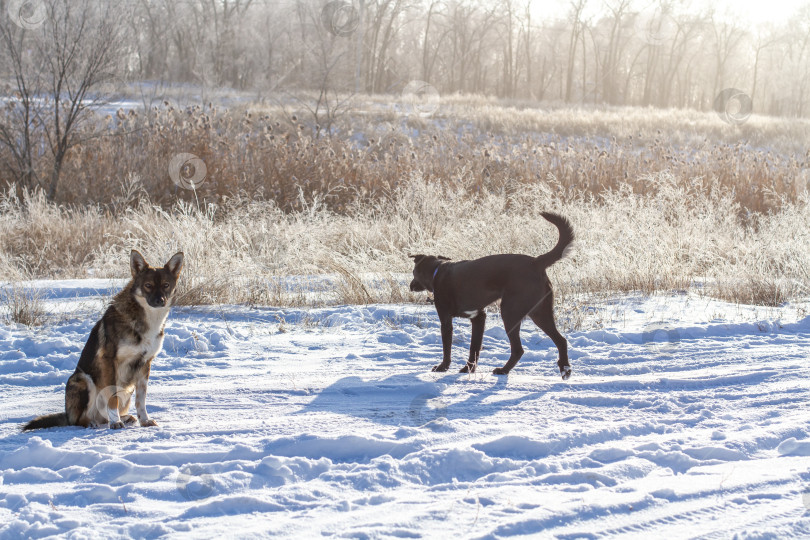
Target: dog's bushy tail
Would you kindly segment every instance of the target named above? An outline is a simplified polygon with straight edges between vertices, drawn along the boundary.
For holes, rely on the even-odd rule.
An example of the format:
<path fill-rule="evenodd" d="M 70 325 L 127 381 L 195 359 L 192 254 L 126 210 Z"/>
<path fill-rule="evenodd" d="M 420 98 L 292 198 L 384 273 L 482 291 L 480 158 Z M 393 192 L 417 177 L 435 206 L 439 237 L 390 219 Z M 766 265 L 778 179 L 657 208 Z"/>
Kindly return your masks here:
<path fill-rule="evenodd" d="M 560 260 L 566 255 L 567 250 L 574 239 L 574 231 L 568 219 L 560 215 L 548 212 L 544 212 L 540 214 L 548 221 L 558 227 L 559 237 L 557 244 L 548 252 L 536 258 L 537 263 L 544 268 L 548 267 Z"/>
<path fill-rule="evenodd" d="M 64 411 L 63 413 L 58 413 L 40 416 L 27 423 L 22 427 L 22 431 L 26 431 L 54 427 L 61 427 L 69 425 L 67 415 Z"/>

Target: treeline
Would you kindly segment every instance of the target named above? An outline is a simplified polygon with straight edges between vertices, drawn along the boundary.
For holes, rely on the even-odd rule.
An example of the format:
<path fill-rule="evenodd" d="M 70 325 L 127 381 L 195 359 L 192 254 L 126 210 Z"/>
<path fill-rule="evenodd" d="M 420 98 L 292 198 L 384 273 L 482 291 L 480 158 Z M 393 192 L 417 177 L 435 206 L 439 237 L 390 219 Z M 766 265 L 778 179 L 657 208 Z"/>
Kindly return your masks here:
<path fill-rule="evenodd" d="M 102 4 L 113 3 L 125 31 L 119 70 L 123 78 L 199 85 L 206 88 L 228 87 L 265 93 L 306 89 L 363 93 L 398 93 L 412 80 L 427 81 L 441 93 L 472 93 L 527 100 L 558 100 L 564 102 L 710 109 L 723 89 L 738 88 L 752 99 L 754 112 L 804 117 L 810 109 L 810 2 L 779 25 L 749 28 L 728 15 L 715 13 L 708 2 L 702 13 L 669 0 L 571 0 L 564 17 L 543 17 L 543 2 L 534 0 L 114 0 Z M 49 4 L 54 0 L 0 0 L 0 16 L 36 17 L 36 4 Z"/>
<path fill-rule="evenodd" d="M 474 0 L 287 0 L 118 0 L 121 21 L 127 28 L 120 73 L 129 79 L 169 81 L 264 92 L 299 89 L 332 90 L 365 93 L 398 93 L 412 80 L 426 80 L 442 93 L 475 93 L 518 99 L 708 109 L 724 88 L 736 87 L 751 96 L 755 112 L 803 117 L 810 109 L 810 2 L 781 25 L 750 28 L 708 8 L 703 12 L 683 11 L 672 1 L 642 2 L 626 0 L 575 0 L 569 3 L 567 17 L 554 19 L 542 18 L 542 3 L 535 0 L 478 1 Z M 0 0 L 4 15 L 11 0 Z"/>

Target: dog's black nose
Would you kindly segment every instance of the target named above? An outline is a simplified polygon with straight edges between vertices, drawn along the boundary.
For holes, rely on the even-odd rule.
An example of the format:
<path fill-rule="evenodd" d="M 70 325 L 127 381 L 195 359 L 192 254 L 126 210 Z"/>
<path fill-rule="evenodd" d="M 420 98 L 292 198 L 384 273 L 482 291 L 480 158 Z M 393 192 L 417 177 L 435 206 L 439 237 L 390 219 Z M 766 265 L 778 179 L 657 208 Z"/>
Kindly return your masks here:
<path fill-rule="evenodd" d="M 159 297 L 155 299 L 154 302 L 155 307 L 161 307 L 165 306 L 165 302 L 166 302 L 164 297 Z"/>

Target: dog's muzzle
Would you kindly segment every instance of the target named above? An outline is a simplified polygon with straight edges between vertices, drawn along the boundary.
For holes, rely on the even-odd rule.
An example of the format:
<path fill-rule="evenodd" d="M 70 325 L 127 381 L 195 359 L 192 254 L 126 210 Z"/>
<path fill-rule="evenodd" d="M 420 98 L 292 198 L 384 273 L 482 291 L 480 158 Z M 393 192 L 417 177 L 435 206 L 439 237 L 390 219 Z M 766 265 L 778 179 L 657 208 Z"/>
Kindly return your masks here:
<path fill-rule="evenodd" d="M 410 284 L 410 290 L 413 292 L 419 292 L 424 291 L 427 289 L 419 283 L 417 279 L 413 279 Z"/>

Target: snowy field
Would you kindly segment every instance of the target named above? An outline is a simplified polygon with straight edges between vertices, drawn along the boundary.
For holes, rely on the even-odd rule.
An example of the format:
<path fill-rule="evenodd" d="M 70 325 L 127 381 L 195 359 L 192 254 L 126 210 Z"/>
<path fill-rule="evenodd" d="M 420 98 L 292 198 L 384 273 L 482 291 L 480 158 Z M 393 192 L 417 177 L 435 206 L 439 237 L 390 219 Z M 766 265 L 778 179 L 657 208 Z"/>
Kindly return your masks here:
<path fill-rule="evenodd" d="M 593 306 L 590 329 L 567 333 L 574 376 L 565 383 L 558 377 L 554 344 L 527 321 L 521 335 L 526 354 L 508 378 L 489 373 L 508 358 L 508 345 L 498 314 L 490 315 L 478 374 L 430 373 L 442 354 L 438 321 L 432 305 L 382 305 L 305 309 L 281 309 L 220 306 L 175 309 L 170 316 L 163 351 L 153 364 L 147 408 L 160 427 L 119 430 L 60 428 L 22 434 L 18 427 L 33 416 L 63 409 L 65 383 L 108 294 L 109 281 L 91 280 L 40 283 L 52 315 L 47 325 L 35 330 L 0 323 L 0 538 L 64 536 L 79 538 L 173 537 L 214 538 L 259 536 L 381 538 L 626 537 L 649 538 L 781 538 L 810 536 L 810 304 L 771 308 L 747 308 L 689 295 L 646 298 L 625 297 L 612 304 Z M 457 319 L 453 367 L 460 368 L 467 356 L 469 322 Z"/>

